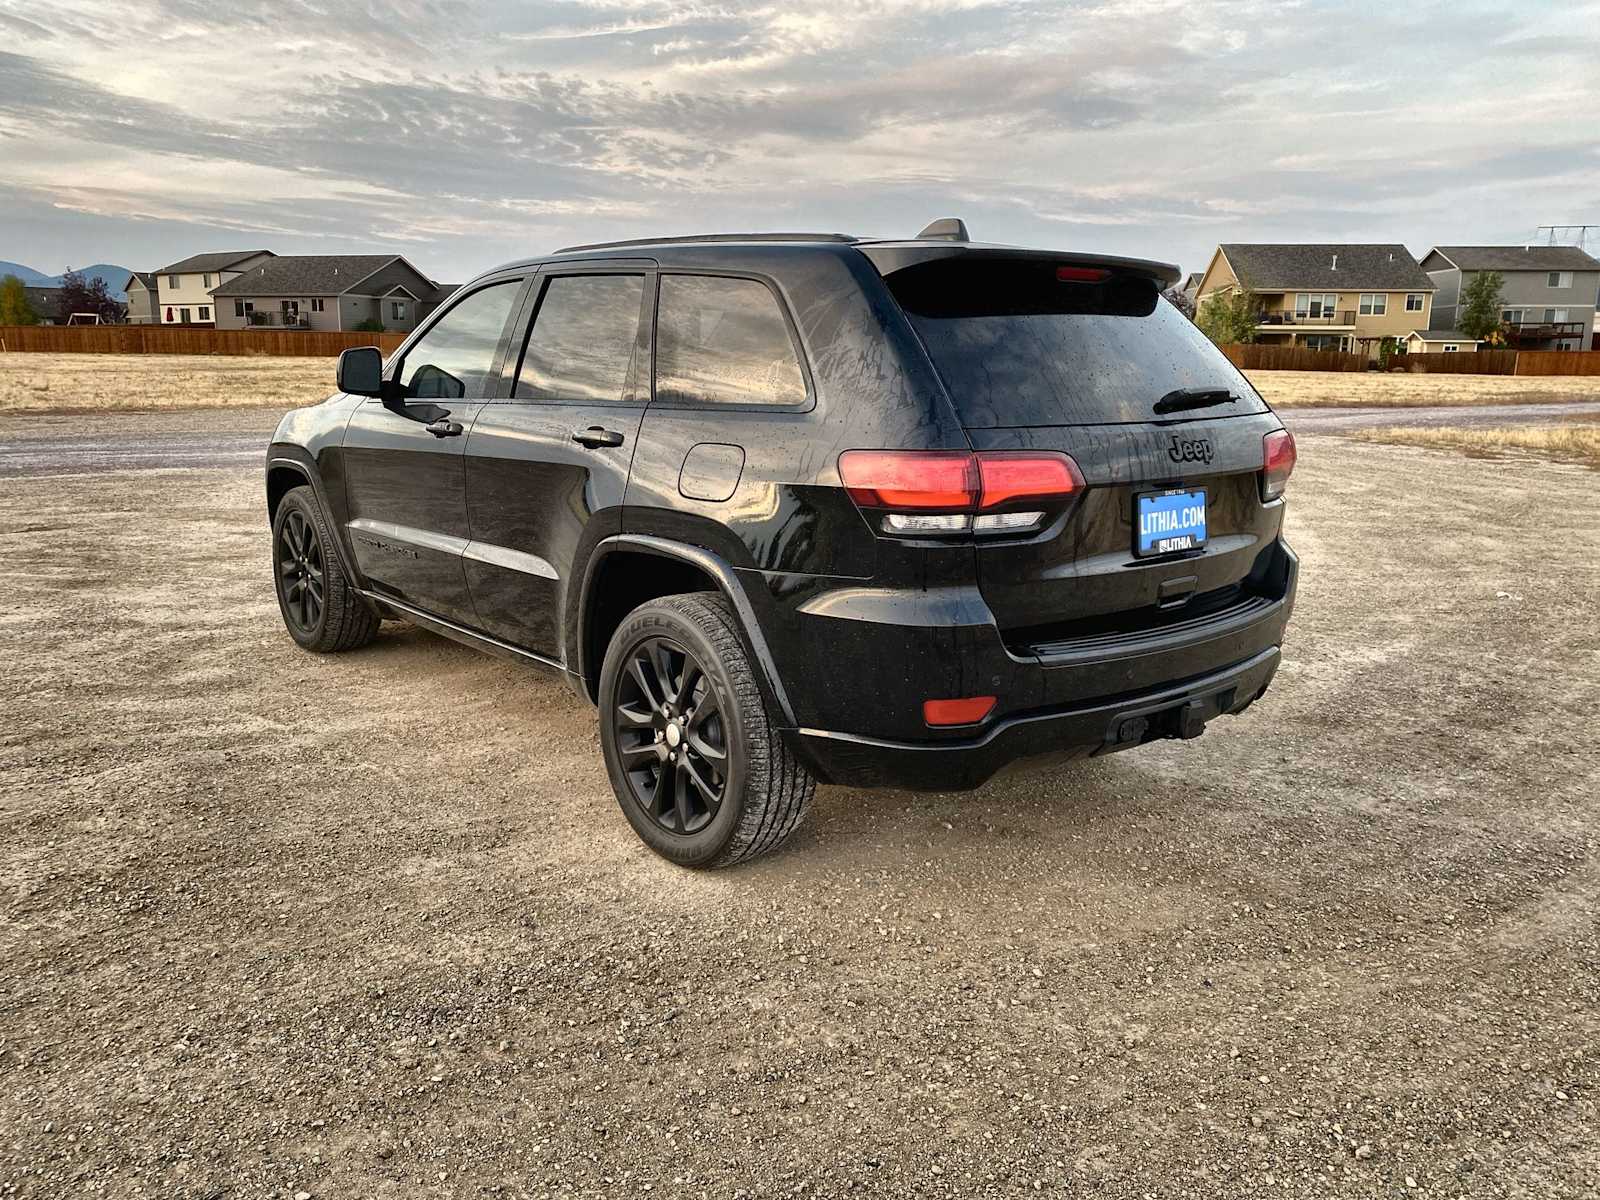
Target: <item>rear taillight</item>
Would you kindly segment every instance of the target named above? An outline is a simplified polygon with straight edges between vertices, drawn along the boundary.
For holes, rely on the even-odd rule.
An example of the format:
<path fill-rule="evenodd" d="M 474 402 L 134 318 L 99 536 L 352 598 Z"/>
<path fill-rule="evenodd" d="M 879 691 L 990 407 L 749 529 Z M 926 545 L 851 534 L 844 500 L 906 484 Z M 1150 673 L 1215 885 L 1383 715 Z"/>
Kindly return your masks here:
<path fill-rule="evenodd" d="M 1293 435 L 1286 430 L 1279 430 L 1265 435 L 1263 440 L 1264 454 L 1263 472 L 1261 478 L 1261 494 L 1265 502 L 1281 497 L 1296 462 L 1296 450 Z"/>
<path fill-rule="evenodd" d="M 1054 452 L 1012 451 L 979 452 L 851 450 L 839 456 L 840 479 L 859 508 L 882 515 L 879 527 L 885 532 L 903 536 L 960 534 L 970 530 L 985 534 L 1026 532 L 1042 525 L 1048 513 L 1085 487 L 1082 474 L 1069 456 Z"/>

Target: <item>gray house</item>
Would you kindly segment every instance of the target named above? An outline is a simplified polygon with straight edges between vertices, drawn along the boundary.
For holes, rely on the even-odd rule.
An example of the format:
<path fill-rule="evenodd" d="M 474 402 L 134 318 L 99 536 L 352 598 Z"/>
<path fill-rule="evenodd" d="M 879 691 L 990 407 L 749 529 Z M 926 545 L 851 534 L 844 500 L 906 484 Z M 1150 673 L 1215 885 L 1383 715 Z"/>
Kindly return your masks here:
<path fill-rule="evenodd" d="M 1503 277 L 1501 319 L 1508 332 L 1508 344 L 1514 348 L 1534 350 L 1574 350 L 1587 348 L 1595 322 L 1597 303 L 1600 299 L 1600 261 L 1574 246 L 1529 245 L 1523 246 L 1436 246 L 1425 256 L 1421 265 L 1439 289 L 1435 296 L 1430 329 L 1453 329 L 1457 323 L 1461 292 L 1480 273 L 1497 272 Z"/>
<path fill-rule="evenodd" d="M 127 297 L 126 305 L 127 311 L 126 321 L 130 324 L 150 324 L 155 322 L 159 304 L 158 286 L 154 272 L 133 272 L 126 282 L 123 289 Z"/>
<path fill-rule="evenodd" d="M 368 322 L 378 322 L 387 331 L 408 332 L 449 293 L 399 255 L 279 255 L 263 262 L 213 290 L 217 329 L 238 329 L 258 327 L 321 330 L 352 330 Z"/>

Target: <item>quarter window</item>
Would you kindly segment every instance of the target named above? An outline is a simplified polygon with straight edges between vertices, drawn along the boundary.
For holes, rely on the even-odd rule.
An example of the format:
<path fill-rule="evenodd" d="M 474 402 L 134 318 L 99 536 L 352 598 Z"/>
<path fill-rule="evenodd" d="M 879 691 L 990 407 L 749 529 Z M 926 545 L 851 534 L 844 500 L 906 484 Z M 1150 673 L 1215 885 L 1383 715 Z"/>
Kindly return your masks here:
<path fill-rule="evenodd" d="M 1424 306 L 1424 294 L 1407 294 L 1405 304 L 1405 310 L 1408 312 L 1419 312 L 1423 310 Z"/>
<path fill-rule="evenodd" d="M 467 295 L 442 315 L 406 354 L 399 377 L 409 396 L 430 399 L 455 399 L 487 396 L 492 388 L 491 370 L 520 282 L 515 280 L 494 284 Z"/>
<path fill-rule="evenodd" d="M 513 394 L 514 398 L 547 402 L 610 403 L 631 399 L 627 390 L 637 345 L 645 278 L 637 275 L 576 275 L 548 279 L 526 345 Z"/>
<path fill-rule="evenodd" d="M 659 402 L 698 406 L 729 405 L 791 406 L 803 405 L 807 398 L 805 382 L 789 328 L 776 296 L 764 283 L 749 279 L 684 275 L 661 276 L 656 355 L 655 399 Z"/>
<path fill-rule="evenodd" d="M 1380 293 L 1374 294 L 1360 294 L 1359 311 L 1361 315 L 1385 315 L 1387 306 L 1387 295 Z"/>

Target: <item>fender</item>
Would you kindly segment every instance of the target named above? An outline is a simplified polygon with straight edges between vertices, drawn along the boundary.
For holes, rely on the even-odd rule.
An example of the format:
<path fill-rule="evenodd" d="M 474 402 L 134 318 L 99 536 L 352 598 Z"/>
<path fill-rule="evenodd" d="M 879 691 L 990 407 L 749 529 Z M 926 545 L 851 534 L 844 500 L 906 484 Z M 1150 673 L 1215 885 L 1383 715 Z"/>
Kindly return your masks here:
<path fill-rule="evenodd" d="M 796 725 L 793 710 L 752 607 L 732 568 L 724 558 L 704 548 L 651 535 L 623 533 L 609 537 L 599 543 L 585 564 L 576 625 L 576 642 L 569 650 L 568 663 L 577 663 L 576 680 L 587 679 L 591 667 L 598 673 L 599 665 L 586 662 L 587 626 L 595 569 L 612 551 L 627 550 L 680 560 L 698 568 L 710 576 L 734 609 L 740 631 L 757 669 L 758 683 L 787 727 Z"/>
<path fill-rule="evenodd" d="M 334 549 L 346 578 L 359 590 L 367 587 L 365 578 L 356 567 L 354 556 L 346 541 L 347 532 L 334 515 L 336 510 L 329 504 L 321 474 L 310 462 L 306 451 L 288 444 L 269 445 L 267 461 L 267 474 L 276 468 L 288 468 L 298 473 L 310 484 L 333 536 Z"/>

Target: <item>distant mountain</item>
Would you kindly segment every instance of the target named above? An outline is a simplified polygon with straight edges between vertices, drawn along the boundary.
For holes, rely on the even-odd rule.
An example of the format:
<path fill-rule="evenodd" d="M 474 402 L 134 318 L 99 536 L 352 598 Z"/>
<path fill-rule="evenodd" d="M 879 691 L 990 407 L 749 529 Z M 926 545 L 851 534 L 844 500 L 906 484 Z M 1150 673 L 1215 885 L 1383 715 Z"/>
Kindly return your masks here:
<path fill-rule="evenodd" d="M 126 301 L 124 286 L 132 272 L 126 268 L 112 264 L 99 263 L 78 270 L 88 278 L 98 277 L 104 280 L 109 294 L 118 301 Z M 14 262 L 0 261 L 0 277 L 9 274 L 16 275 L 27 287 L 56 287 L 61 285 L 63 276 L 47 274 Z"/>

